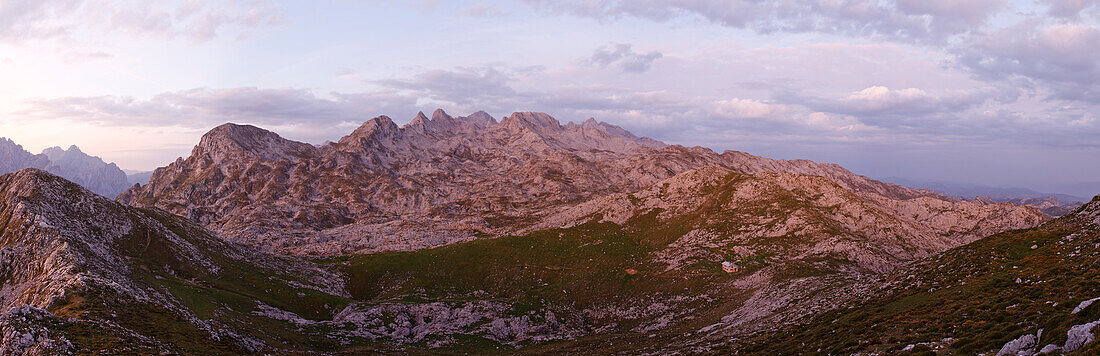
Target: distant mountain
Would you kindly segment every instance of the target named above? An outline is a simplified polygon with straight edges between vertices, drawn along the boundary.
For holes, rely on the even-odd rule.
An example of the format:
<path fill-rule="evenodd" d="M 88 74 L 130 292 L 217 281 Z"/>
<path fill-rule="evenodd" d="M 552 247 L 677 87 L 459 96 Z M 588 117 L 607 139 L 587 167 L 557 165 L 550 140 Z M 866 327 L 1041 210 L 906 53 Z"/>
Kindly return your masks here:
<path fill-rule="evenodd" d="M 994 187 L 970 183 L 947 182 L 937 181 L 917 181 L 895 177 L 890 177 L 883 180 L 912 188 L 932 190 L 951 197 L 981 202 L 986 198 L 991 202 L 1004 202 L 1022 205 L 1035 206 L 1050 216 L 1060 216 L 1072 211 L 1086 202 L 1088 198 L 1064 194 L 1040 192 L 1025 188 L 1007 187 Z"/>
<path fill-rule="evenodd" d="M 6 138 L 0 138 L 0 174 L 12 173 L 25 168 L 48 169 L 50 165 L 50 160 L 46 155 L 42 154 L 35 155 L 27 151 L 20 145 Z"/>
<path fill-rule="evenodd" d="M 119 200 L 137 206 L 156 207 L 191 219 L 231 239 L 286 253 L 324 255 L 430 247 L 487 235 L 506 235 L 532 226 L 558 209 L 606 194 L 635 191 L 690 169 L 716 165 L 739 173 L 779 172 L 823 176 L 847 189 L 897 199 L 924 197 L 942 199 L 937 193 L 880 182 L 853 173 L 837 165 L 801 160 L 773 160 L 733 151 L 718 153 L 702 147 L 669 146 L 651 139 L 638 137 L 619 127 L 593 120 L 563 124 L 545 113 L 517 112 L 498 122 L 483 113 L 455 118 L 439 109 L 429 118 L 421 112 L 403 128 L 384 115 L 370 120 L 337 142 L 318 146 L 287 140 L 272 132 L 252 126 L 225 124 L 206 133 L 188 157 L 156 170 L 148 184 L 127 191 Z"/>
<path fill-rule="evenodd" d="M 68 150 L 57 147 L 46 148 L 42 154 L 35 155 L 28 152 L 21 146 L 6 138 L 0 138 L 0 174 L 11 173 L 26 168 L 42 169 L 64 177 L 85 187 L 98 194 L 113 198 L 117 196 L 131 186 L 124 172 L 113 163 L 108 164 L 98 157 L 87 155 L 75 146 L 71 146 Z"/>
<path fill-rule="evenodd" d="M 86 154 L 74 145 L 65 150 L 60 147 L 51 147 L 44 150 L 43 154 L 49 157 L 51 164 L 50 172 L 57 174 L 85 187 L 98 194 L 114 198 L 131 186 L 125 173 L 113 163 L 106 163 L 100 158 Z"/>
<path fill-rule="evenodd" d="M 949 196 L 969 199 L 977 197 L 984 197 L 999 201 L 1027 198 L 1042 198 L 1053 197 L 1063 203 L 1083 203 L 1089 201 L 1089 198 L 1065 194 L 1039 192 L 1031 189 L 1014 187 L 995 187 L 971 183 L 935 181 L 919 181 L 896 177 L 886 177 L 883 181 L 920 189 L 933 190 Z"/>
<path fill-rule="evenodd" d="M 128 170 L 124 170 L 127 176 L 127 180 L 130 185 L 137 184 L 144 185 L 148 183 L 154 171 L 144 171 Z"/>
<path fill-rule="evenodd" d="M 1090 182 L 1066 183 L 1060 184 L 1056 183 L 1042 188 L 1045 190 L 1065 192 L 1066 193 L 1078 196 L 1092 196 L 1096 194 L 1100 194 L 1100 181 L 1092 181 Z"/>

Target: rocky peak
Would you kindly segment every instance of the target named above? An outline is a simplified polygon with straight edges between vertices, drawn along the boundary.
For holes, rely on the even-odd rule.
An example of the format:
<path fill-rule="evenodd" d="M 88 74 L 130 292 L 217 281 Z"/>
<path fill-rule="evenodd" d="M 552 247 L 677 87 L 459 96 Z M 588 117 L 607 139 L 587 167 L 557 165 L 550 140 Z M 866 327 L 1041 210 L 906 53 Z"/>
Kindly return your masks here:
<path fill-rule="evenodd" d="M 423 112 L 419 112 L 417 116 L 407 125 L 402 130 L 414 132 L 421 134 L 434 133 L 439 133 L 450 136 L 458 134 L 469 134 L 475 125 L 471 125 L 463 121 L 457 120 L 441 109 L 437 109 L 433 113 L 430 119 L 425 116 Z"/>
<path fill-rule="evenodd" d="M 640 145 L 652 148 L 662 148 L 668 146 L 662 142 L 646 137 L 639 137 L 627 130 L 619 126 L 599 121 L 591 117 L 575 127 L 585 130 L 591 130 L 601 132 L 605 134 L 619 138 L 628 140 Z M 569 126 L 576 125 L 571 122 Z"/>
<path fill-rule="evenodd" d="M 339 143 L 344 144 L 357 141 L 361 139 L 369 140 L 376 137 L 389 136 L 394 136 L 400 129 L 389 117 L 383 115 L 368 120 L 350 134 L 340 139 Z"/>
<path fill-rule="evenodd" d="M 72 144 L 67 150 L 62 148 L 58 146 L 51 147 L 44 150 L 43 153 L 47 155 L 52 161 L 56 161 L 60 159 L 63 155 L 69 154 L 78 155 L 82 155 L 85 153 L 80 150 L 78 146 Z"/>
<path fill-rule="evenodd" d="M 60 147 L 56 146 L 45 149 L 43 152 L 51 161 L 55 166 L 66 161 L 75 161 L 73 160 L 89 161 L 103 165 L 107 165 L 100 157 L 88 155 L 82 151 L 76 145 L 72 145 L 67 149 L 63 149 Z M 108 164 L 114 167 L 114 163 Z"/>
<path fill-rule="evenodd" d="M 479 127 L 486 127 L 491 126 L 497 124 L 497 122 L 492 116 L 487 113 L 483 111 L 478 111 L 476 112 L 464 117 L 459 117 L 460 120 L 472 123 Z"/>
<path fill-rule="evenodd" d="M 502 126 L 513 128 L 525 128 L 534 130 L 538 132 L 553 131 L 559 131 L 563 129 L 558 120 L 547 114 L 542 112 L 516 112 L 500 121 Z"/>
<path fill-rule="evenodd" d="M 442 108 L 438 108 L 433 112 L 432 116 L 432 120 L 434 121 L 447 120 L 445 121 L 453 120 L 453 118 L 445 112 Z"/>
<path fill-rule="evenodd" d="M 217 161 L 227 153 L 236 152 L 244 152 L 265 160 L 296 160 L 311 153 L 315 148 L 310 145 L 285 139 L 273 132 L 250 125 L 242 125 L 227 123 L 214 128 L 203 136 L 191 155 L 208 155 Z"/>

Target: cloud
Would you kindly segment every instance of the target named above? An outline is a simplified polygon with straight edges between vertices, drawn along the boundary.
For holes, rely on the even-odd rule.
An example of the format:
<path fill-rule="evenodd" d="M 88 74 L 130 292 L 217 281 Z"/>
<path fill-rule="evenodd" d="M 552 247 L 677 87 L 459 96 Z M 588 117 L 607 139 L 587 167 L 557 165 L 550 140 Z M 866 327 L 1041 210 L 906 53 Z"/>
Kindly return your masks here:
<path fill-rule="evenodd" d="M 873 86 L 849 94 L 844 98 L 821 105 L 819 109 L 842 114 L 866 116 L 898 115 L 903 116 L 917 116 L 937 113 L 952 112 L 960 112 L 977 106 L 993 98 L 993 93 L 981 91 L 959 92 L 950 92 L 937 95 L 918 88 L 909 88 L 894 90 L 884 86 Z"/>
<path fill-rule="evenodd" d="M 1053 16 L 1065 18 L 1078 18 L 1082 12 L 1086 12 L 1089 10 L 1095 11 L 1100 5 L 1100 1 L 1096 0 L 1041 0 L 1041 2 L 1046 3 L 1049 7 L 1048 13 Z"/>
<path fill-rule="evenodd" d="M 183 38 L 195 43 L 207 42 L 227 31 L 234 31 L 238 36 L 246 35 L 250 29 L 281 24 L 284 20 L 283 15 L 277 4 L 264 0 L 240 0 L 218 1 L 194 0 L 153 1 L 39 0 L 5 0 L 0 7 L 0 42 L 21 43 L 36 41 L 58 41 L 95 42 L 104 37 L 123 33 L 149 37 L 170 39 Z"/>
<path fill-rule="evenodd" d="M 300 89 L 261 89 L 249 87 L 222 89 L 201 88 L 175 92 L 162 93 L 145 100 L 122 96 L 99 96 L 34 99 L 24 102 L 24 108 L 9 115 L 17 120 L 65 120 L 117 127 L 142 127 L 173 126 L 191 128 L 207 128 L 226 122 L 250 123 L 263 125 L 336 124 L 350 122 L 361 122 L 384 112 L 407 112 L 415 108 L 415 98 L 384 91 L 371 93 L 345 94 L 333 94 L 333 98 L 321 98 L 309 91 Z"/>
<path fill-rule="evenodd" d="M 1004 82 L 1043 91 L 1052 99 L 1100 103 L 1100 29 L 1090 25 L 1057 23 L 1048 25 L 1038 20 L 1031 20 L 986 34 L 969 38 L 967 42 L 953 49 L 955 64 L 967 70 L 974 76 L 982 80 Z"/>
<path fill-rule="evenodd" d="M 512 74 L 494 67 L 463 67 L 452 70 L 434 70 L 421 73 L 410 79 L 400 80 L 395 79 L 376 81 L 374 83 L 395 89 L 412 91 L 420 96 L 436 100 L 458 103 L 472 103 L 503 99 L 514 99 L 521 95 L 509 85 L 512 80 Z"/>
<path fill-rule="evenodd" d="M 826 93 L 818 96 L 786 94 L 767 99 L 749 96 L 715 96 L 705 92 L 643 89 L 625 85 L 621 87 L 602 84 L 581 84 L 573 78 L 590 76 L 588 72 L 563 71 L 541 72 L 534 76 L 504 67 L 426 71 L 409 79 L 374 82 L 386 88 L 436 103 L 417 102 L 422 106 L 436 105 L 463 111 L 483 110 L 503 115 L 515 111 L 545 111 L 563 120 L 581 120 L 590 117 L 614 122 L 638 133 L 672 141 L 693 142 L 693 137 L 723 133 L 736 136 L 753 135 L 753 139 L 796 140 L 803 142 L 919 142 L 936 141 L 1010 140 L 1051 145 L 1084 144 L 1093 140 L 1083 133 L 1100 131 L 1096 122 L 1081 118 L 1091 116 L 1078 110 L 1044 113 L 1039 109 L 1022 112 L 992 105 L 1015 102 L 1019 92 L 1009 87 L 990 86 L 965 90 L 929 90 L 918 88 L 894 89 L 877 85 L 850 92 Z M 538 83 L 532 87 L 523 83 Z"/>
<path fill-rule="evenodd" d="M 591 1 L 547 0 L 524 0 L 542 11 L 602 19 L 629 16 L 659 21 L 664 21 L 687 16 L 698 17 L 723 26 L 749 29 L 762 33 L 786 32 L 793 33 L 810 32 L 881 38 L 916 43 L 944 43 L 949 37 L 969 32 L 985 24 L 986 20 L 1003 7 L 999 0 L 897 0 L 893 1 L 861 0 L 754 1 L 748 0 L 714 1 L 692 0 L 653 0 L 645 1 L 623 0 Z"/>
<path fill-rule="evenodd" d="M 442 107 L 451 112 L 487 111 L 499 116 L 516 111 L 545 111 L 564 121 L 579 121 L 591 117 L 616 123 L 637 133 L 673 142 L 731 147 L 732 142 L 820 144 L 923 144 L 927 142 L 983 142 L 1000 141 L 1058 146 L 1071 145 L 1097 146 L 1093 135 L 1100 134 L 1100 124 L 1088 108 L 1072 107 L 1044 112 L 1040 107 L 1016 110 L 990 103 L 1014 102 L 1015 92 L 995 86 L 965 90 L 906 88 L 897 89 L 876 85 L 853 91 L 830 92 L 826 88 L 814 95 L 791 94 L 768 97 L 742 93 L 647 88 L 625 83 L 620 86 L 579 81 L 601 71 L 583 66 L 554 71 L 500 66 L 484 66 L 425 71 L 403 78 L 366 82 L 378 88 L 370 91 L 319 95 L 308 90 L 290 88 L 264 89 L 248 87 L 220 89 L 203 88 L 163 93 L 144 99 L 121 96 L 92 96 L 29 100 L 20 111 L 8 116 L 28 120 L 63 120 L 94 123 L 101 126 L 144 127 L 170 126 L 205 129 L 224 122 L 251 123 L 270 127 L 291 126 L 298 136 L 328 139 L 346 134 L 348 123 L 360 123 L 379 114 L 406 119 L 417 111 Z"/>
<path fill-rule="evenodd" d="M 641 73 L 647 71 L 652 63 L 663 56 L 659 51 L 651 51 L 645 54 L 637 53 L 633 51 L 630 44 L 614 44 L 616 45 L 602 47 L 596 50 L 590 59 L 589 62 L 602 67 L 613 66 L 618 67 L 621 71 L 629 73 Z"/>
<path fill-rule="evenodd" d="M 758 100 L 750 99 L 730 98 L 732 99 L 721 100 L 715 101 L 713 109 L 715 113 L 722 117 L 733 118 L 746 118 L 759 119 L 780 118 L 790 114 L 790 109 L 784 106 L 762 102 Z"/>

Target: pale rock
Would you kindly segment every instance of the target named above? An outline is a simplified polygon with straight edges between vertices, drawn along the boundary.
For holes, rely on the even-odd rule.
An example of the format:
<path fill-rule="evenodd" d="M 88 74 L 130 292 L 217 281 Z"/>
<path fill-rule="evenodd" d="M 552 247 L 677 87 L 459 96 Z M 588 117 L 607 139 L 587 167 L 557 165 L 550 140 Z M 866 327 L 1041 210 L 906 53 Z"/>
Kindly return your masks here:
<path fill-rule="evenodd" d="M 1095 337 L 1093 329 L 1098 325 L 1100 325 L 1100 321 L 1093 321 L 1095 322 L 1072 326 L 1067 332 L 1067 340 L 1065 344 L 1062 348 L 1064 352 L 1069 353 L 1076 351 L 1093 341 Z"/>
<path fill-rule="evenodd" d="M 1011 355 L 1030 355 L 1035 354 L 1033 350 L 1042 334 L 1042 329 L 1040 329 L 1036 335 L 1028 334 L 1024 335 L 1014 340 L 1010 341 L 1003 346 L 996 355 L 998 356 Z"/>
<path fill-rule="evenodd" d="M 1076 314 L 1082 311 L 1086 308 L 1090 306 L 1092 304 L 1097 301 L 1100 301 L 1100 297 L 1099 297 L 1091 299 L 1080 302 L 1078 306 L 1077 306 L 1073 309 L 1072 314 Z"/>

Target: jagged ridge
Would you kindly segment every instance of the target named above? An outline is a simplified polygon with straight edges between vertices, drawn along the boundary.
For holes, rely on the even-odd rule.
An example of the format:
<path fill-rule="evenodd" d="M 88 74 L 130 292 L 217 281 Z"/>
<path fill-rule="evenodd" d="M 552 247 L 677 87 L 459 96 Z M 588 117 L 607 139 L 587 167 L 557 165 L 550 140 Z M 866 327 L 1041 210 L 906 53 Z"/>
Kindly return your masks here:
<path fill-rule="evenodd" d="M 504 235 L 532 225 L 553 210 L 606 194 L 635 191 L 676 174 L 698 167 L 719 166 L 741 173 L 780 172 L 827 177 L 850 191 L 874 193 L 892 199 L 932 198 L 949 201 L 935 193 L 879 182 L 850 172 L 837 165 L 800 160 L 787 161 L 767 159 L 732 150 L 719 154 L 702 147 L 668 146 L 648 138 L 640 138 L 616 126 L 591 120 L 563 125 L 545 113 L 514 113 L 497 123 L 482 112 L 455 119 L 439 109 L 429 118 L 421 112 L 403 128 L 384 115 L 370 120 L 338 142 L 315 147 L 291 141 L 257 128 L 225 124 L 207 134 L 189 157 L 157 170 L 149 184 L 126 191 L 119 200 L 137 206 L 157 207 L 190 218 L 233 239 L 284 253 L 323 255 L 427 247 L 470 239 L 481 234 Z"/>

